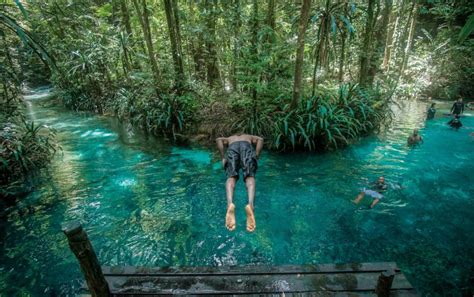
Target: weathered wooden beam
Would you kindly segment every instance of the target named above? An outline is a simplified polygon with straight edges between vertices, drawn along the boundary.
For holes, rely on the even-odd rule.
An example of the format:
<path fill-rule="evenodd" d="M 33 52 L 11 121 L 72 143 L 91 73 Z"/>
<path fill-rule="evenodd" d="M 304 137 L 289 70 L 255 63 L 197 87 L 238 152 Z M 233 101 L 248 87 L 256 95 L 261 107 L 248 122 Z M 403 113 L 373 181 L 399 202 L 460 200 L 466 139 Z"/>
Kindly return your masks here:
<path fill-rule="evenodd" d="M 291 265 L 283 265 L 279 266 L 267 265 L 226 266 L 212 267 L 154 267 L 118 266 L 117 267 L 103 266 L 102 270 L 106 276 L 155 276 L 157 277 L 178 275 L 182 277 L 193 276 L 213 276 L 252 275 L 271 275 L 294 274 L 329 274 L 352 273 L 379 273 L 391 268 L 397 272 L 401 271 L 394 262 L 380 262 L 378 263 L 360 263 L 338 264 Z"/>
<path fill-rule="evenodd" d="M 285 292 L 286 293 L 297 293 L 323 291 L 328 292 L 370 292 L 375 297 L 375 290 L 380 272 L 376 273 L 303 274 L 261 275 L 253 275 L 249 274 L 239 275 L 192 275 L 175 274 L 156 276 L 137 275 L 133 276 L 115 276 L 105 275 L 112 292 L 124 292 L 140 294 L 169 294 L 173 293 L 187 295 L 210 293 L 215 294 L 250 294 L 255 293 L 268 294 Z M 397 274 L 394 279 L 391 291 L 400 290 L 414 290 L 403 274 Z"/>
<path fill-rule="evenodd" d="M 70 248 L 75 255 L 79 262 L 90 292 L 93 297 L 106 297 L 110 296 L 110 292 L 109 287 L 102 272 L 99 262 L 86 233 L 79 222 L 74 221 L 66 224 L 63 227 L 63 231 L 67 237 Z"/>
<path fill-rule="evenodd" d="M 389 297 L 390 295 L 390 290 L 392 286 L 393 280 L 395 276 L 396 272 L 392 269 L 388 269 L 380 274 L 377 282 L 376 293 L 378 297 Z"/>

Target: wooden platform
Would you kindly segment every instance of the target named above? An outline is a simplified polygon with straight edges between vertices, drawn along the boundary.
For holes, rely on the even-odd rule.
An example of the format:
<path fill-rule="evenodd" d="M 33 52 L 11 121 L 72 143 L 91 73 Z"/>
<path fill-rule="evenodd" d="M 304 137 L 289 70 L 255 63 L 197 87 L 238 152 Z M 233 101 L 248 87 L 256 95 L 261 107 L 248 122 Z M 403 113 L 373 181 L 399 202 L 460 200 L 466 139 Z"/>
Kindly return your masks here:
<path fill-rule="evenodd" d="M 330 264 L 295 266 L 252 266 L 230 267 L 191 267 L 169 268 L 125 267 L 101 267 L 113 296 L 169 295 L 173 294 L 186 295 L 232 295 L 307 296 L 376 296 L 375 289 L 380 273 L 389 269 L 394 269 L 396 273 L 389 296 L 417 296 L 414 289 L 394 262 L 385 262 L 381 263 L 337 264 Z"/>

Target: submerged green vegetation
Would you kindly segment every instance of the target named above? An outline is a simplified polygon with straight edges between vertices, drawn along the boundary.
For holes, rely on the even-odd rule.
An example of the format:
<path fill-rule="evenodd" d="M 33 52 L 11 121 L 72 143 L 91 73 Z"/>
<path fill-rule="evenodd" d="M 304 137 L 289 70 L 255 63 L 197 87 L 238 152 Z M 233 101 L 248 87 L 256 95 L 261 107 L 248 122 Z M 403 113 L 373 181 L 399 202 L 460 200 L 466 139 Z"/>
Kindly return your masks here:
<path fill-rule="evenodd" d="M 280 151 L 304 150 L 321 151 L 338 148 L 379 128 L 381 123 L 390 119 L 389 105 L 393 96 L 421 97 L 436 96 L 447 99 L 473 95 L 473 42 L 470 34 L 474 28 L 473 7 L 468 0 L 447 1 L 383 0 L 350 1 L 308 0 L 297 1 L 217 0 L 189 1 L 154 0 L 72 1 L 28 1 L 1 1 L 0 26 L 2 41 L 3 76 L 16 71 L 16 81 L 4 80 L 4 86 L 17 88 L 23 80 L 32 83 L 49 81 L 65 105 L 73 109 L 114 115 L 151 133 L 182 143 L 194 142 L 211 143 L 215 137 L 238 132 L 246 132 L 263 136 L 268 147 Z"/>

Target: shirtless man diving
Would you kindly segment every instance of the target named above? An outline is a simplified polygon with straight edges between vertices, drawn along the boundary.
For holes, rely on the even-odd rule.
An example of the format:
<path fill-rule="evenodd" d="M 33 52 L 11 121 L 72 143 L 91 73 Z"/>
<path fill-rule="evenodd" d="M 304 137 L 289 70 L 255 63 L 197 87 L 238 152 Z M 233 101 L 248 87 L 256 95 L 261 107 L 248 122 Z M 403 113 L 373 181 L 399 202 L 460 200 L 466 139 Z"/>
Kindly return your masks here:
<path fill-rule="evenodd" d="M 225 170 L 227 176 L 226 187 L 227 206 L 226 221 L 226 228 L 232 232 L 236 227 L 235 216 L 235 206 L 233 200 L 235 185 L 239 177 L 239 172 L 242 168 L 243 179 L 247 187 L 248 199 L 248 204 L 245 208 L 247 216 L 247 231 L 252 232 L 256 229 L 256 223 L 254 213 L 255 181 L 255 175 L 258 167 L 257 160 L 263 147 L 263 140 L 261 137 L 245 134 L 239 134 L 228 137 L 222 137 L 215 139 L 221 156 L 222 164 Z M 224 149 L 227 145 L 227 152 L 225 153 Z M 252 145 L 253 144 L 257 147 L 254 149 Z"/>

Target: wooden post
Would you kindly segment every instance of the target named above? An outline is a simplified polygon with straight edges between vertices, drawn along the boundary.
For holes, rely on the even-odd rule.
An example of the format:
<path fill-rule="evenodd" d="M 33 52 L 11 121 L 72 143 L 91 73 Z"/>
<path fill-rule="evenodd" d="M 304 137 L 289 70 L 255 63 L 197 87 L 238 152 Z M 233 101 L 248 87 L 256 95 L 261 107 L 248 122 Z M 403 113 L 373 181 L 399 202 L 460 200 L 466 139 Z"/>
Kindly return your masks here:
<path fill-rule="evenodd" d="M 390 291 L 393 281 L 394 277 L 396 273 L 392 268 L 381 273 L 378 279 L 376 290 L 376 293 L 378 297 L 389 297 L 390 295 Z"/>
<path fill-rule="evenodd" d="M 79 262 L 87 283 L 89 289 L 93 297 L 106 297 L 110 296 L 109 286 L 105 279 L 96 255 L 86 233 L 79 222 L 75 221 L 67 224 L 63 226 L 63 231 L 67 237 L 70 248 L 75 255 Z"/>

